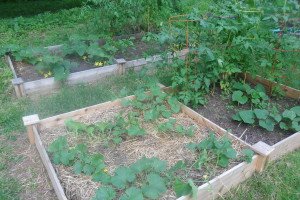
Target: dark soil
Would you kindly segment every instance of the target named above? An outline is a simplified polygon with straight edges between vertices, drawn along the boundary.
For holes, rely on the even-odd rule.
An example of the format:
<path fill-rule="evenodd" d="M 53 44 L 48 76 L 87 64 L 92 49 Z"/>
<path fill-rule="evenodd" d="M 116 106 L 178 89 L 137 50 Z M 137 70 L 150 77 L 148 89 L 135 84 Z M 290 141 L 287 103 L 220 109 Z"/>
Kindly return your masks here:
<path fill-rule="evenodd" d="M 270 145 L 274 144 L 293 134 L 293 132 L 288 132 L 281 130 L 277 125 L 272 133 L 258 126 L 241 123 L 233 120 L 232 117 L 238 110 L 245 109 L 251 109 L 250 105 L 236 106 L 231 100 L 229 96 L 222 96 L 221 91 L 218 87 L 214 93 L 207 97 L 208 103 L 204 106 L 196 108 L 195 110 L 202 115 L 215 123 L 225 129 L 231 131 L 235 135 L 239 137 L 245 141 L 251 144 L 254 144 L 260 141 L 262 141 Z M 270 102 L 278 104 L 280 111 L 293 107 L 297 105 L 300 105 L 299 101 L 287 98 L 282 98 L 278 99 L 274 97 L 270 97 Z"/>
<path fill-rule="evenodd" d="M 166 48 L 156 43 L 152 42 L 146 42 L 142 41 L 143 34 L 138 33 L 140 34 L 130 35 L 136 37 L 133 41 L 134 45 L 122 51 L 118 51 L 114 57 L 115 59 L 123 58 L 128 61 L 140 58 L 145 58 L 145 57 L 154 55 L 164 51 Z M 23 62 L 19 62 L 13 61 L 14 66 L 18 77 L 22 77 L 24 81 L 32 81 L 37 80 L 45 78 L 36 71 L 34 66 L 30 64 Z M 71 73 L 87 70 L 95 68 L 94 64 L 85 61 L 78 57 L 74 56 L 68 56 L 67 59 L 78 64 L 76 67 L 71 68 Z M 99 41 L 99 45 L 103 45 L 106 41 Z M 116 37 L 116 39 L 125 39 L 128 37 Z"/>

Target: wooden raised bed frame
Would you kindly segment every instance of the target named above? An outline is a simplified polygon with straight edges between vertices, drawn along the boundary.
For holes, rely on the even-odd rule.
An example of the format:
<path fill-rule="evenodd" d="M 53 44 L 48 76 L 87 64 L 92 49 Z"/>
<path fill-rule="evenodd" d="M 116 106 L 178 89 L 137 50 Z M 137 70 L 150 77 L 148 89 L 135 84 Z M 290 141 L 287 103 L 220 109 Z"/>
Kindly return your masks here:
<path fill-rule="evenodd" d="M 252 146 L 242 140 L 234 135 L 228 132 L 183 104 L 181 104 L 181 111 L 183 112 L 198 123 L 208 128 L 221 135 L 226 135 L 233 140 L 237 140 L 241 143 L 255 151 L 256 153 L 251 163 L 244 162 L 237 165 L 225 172 L 206 183 L 198 187 L 198 196 L 200 200 L 213 199 L 225 193 L 245 180 L 250 177 L 256 172 L 261 172 L 268 161 L 276 160 L 281 156 L 286 154 L 300 147 L 300 132 L 296 133 L 288 138 L 272 146 L 270 146 L 262 142 L 259 142 Z M 28 137 L 31 144 L 35 144 L 51 181 L 56 194 L 59 200 L 67 200 L 66 196 L 59 180 L 39 135 L 39 129 L 52 127 L 63 124 L 66 119 L 70 118 L 77 119 L 89 113 L 107 109 L 121 105 L 121 99 L 110 101 L 96 105 L 80 109 L 70 112 L 40 120 L 38 115 L 34 115 L 23 117 L 24 124 L 27 128 Z M 186 196 L 178 198 L 178 200 L 187 200 L 190 198 Z M 126 99 L 133 99 L 135 96 L 130 96 Z M 166 91 L 168 88 L 164 88 Z"/>
<path fill-rule="evenodd" d="M 75 85 L 81 83 L 92 83 L 100 80 L 105 77 L 115 74 L 120 75 L 125 73 L 125 71 L 130 69 L 139 70 L 144 66 L 148 66 L 152 64 L 163 60 L 162 55 L 155 55 L 147 58 L 143 58 L 135 60 L 127 61 L 124 59 L 116 59 L 116 64 L 101 67 L 82 71 L 73 73 L 70 74 L 66 82 L 69 85 Z M 37 95 L 48 94 L 57 90 L 60 88 L 60 84 L 55 81 L 53 77 L 33 81 L 25 82 L 22 78 L 17 76 L 13 63 L 10 56 L 6 54 L 5 59 L 13 74 L 12 84 L 13 84 L 16 94 L 18 98 L 25 96 L 33 96 Z M 243 78 L 249 82 L 257 84 L 258 83 L 264 85 L 270 92 L 273 87 L 278 85 L 285 95 L 287 97 L 295 99 L 300 100 L 300 90 L 281 84 L 271 81 L 260 76 L 259 75 L 253 76 L 248 73 L 243 73 L 245 74 L 241 74 Z M 185 48 L 184 50 L 177 52 L 173 55 L 169 52 L 167 56 L 167 60 L 169 61 L 176 57 L 183 58 L 185 57 L 189 50 Z M 44 47 L 53 52 L 59 51 L 62 46 L 63 45 L 56 45 L 54 46 Z"/>
<path fill-rule="evenodd" d="M 114 74 L 119 75 L 124 74 L 128 69 L 140 70 L 144 66 L 152 66 L 150 65 L 164 59 L 159 55 L 150 56 L 150 57 L 127 61 L 124 59 L 115 59 L 115 64 L 110 65 L 72 73 L 69 76 L 65 82 L 69 85 L 74 85 L 82 83 L 91 83 L 99 81 L 103 78 Z M 20 98 L 24 96 L 33 96 L 37 95 L 48 94 L 57 90 L 60 88 L 60 82 L 55 81 L 53 77 L 40 79 L 38 80 L 25 82 L 22 78 L 17 76 L 11 57 L 7 54 L 5 57 L 7 64 L 12 71 L 13 75 L 12 83 L 14 87 L 17 97 Z M 184 50 L 177 52 L 173 55 L 170 53 L 168 53 L 167 58 L 168 61 L 176 57 L 183 58 L 186 54 L 188 50 L 184 48 Z M 57 45 L 55 46 L 44 47 L 54 52 L 59 51 L 62 45 Z"/>

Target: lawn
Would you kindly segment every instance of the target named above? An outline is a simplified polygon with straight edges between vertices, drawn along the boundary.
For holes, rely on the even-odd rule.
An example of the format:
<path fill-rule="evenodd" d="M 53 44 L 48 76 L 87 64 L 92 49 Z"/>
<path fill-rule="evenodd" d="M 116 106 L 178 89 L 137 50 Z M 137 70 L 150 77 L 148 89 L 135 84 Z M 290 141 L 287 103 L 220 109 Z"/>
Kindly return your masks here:
<path fill-rule="evenodd" d="M 294 86 L 300 86 L 300 82 L 297 78 L 299 60 L 295 59 L 298 54 L 281 54 L 274 58 L 274 54 L 266 51 L 273 48 L 273 38 L 256 24 L 256 15 L 246 16 L 245 12 L 241 12 L 246 23 L 233 23 L 226 18 L 215 27 L 210 26 L 221 19 L 217 16 L 207 23 L 201 20 L 201 25 L 197 26 L 196 22 L 190 23 L 189 32 L 190 46 L 198 46 L 203 40 L 208 46 L 196 50 L 204 53 L 196 57 L 191 57 L 190 63 L 174 62 L 174 71 L 169 72 L 163 67 L 150 76 L 140 73 L 130 72 L 120 76 L 113 76 L 95 84 L 72 87 L 65 86 L 61 90 L 54 94 L 35 99 L 26 98 L 16 99 L 11 82 L 12 74 L 4 59 L 0 59 L 0 199 L 29 199 L 32 192 L 38 198 L 43 194 L 45 198 L 51 199 L 41 187 L 37 185 L 39 175 L 45 176 L 45 170 L 33 167 L 35 162 L 40 162 L 34 149 L 27 146 L 24 135 L 25 131 L 21 117 L 32 114 L 39 114 L 40 118 L 44 118 L 129 95 L 148 81 L 155 79 L 167 85 L 173 85 L 175 89 L 182 92 L 177 95 L 178 99 L 194 107 L 200 106 L 205 101 L 204 96 L 212 93 L 211 88 L 220 83 L 220 87 L 227 94 L 232 92 L 230 85 L 233 78 L 232 73 L 250 69 L 258 73 L 260 68 L 269 69 L 261 72 L 261 75 L 267 75 L 277 81 L 281 81 Z M 22 2 L 17 1 L 1 1 L 0 6 L 0 51 L 10 45 L 17 45 L 21 48 L 36 47 L 42 47 L 66 43 L 71 36 L 78 35 L 82 37 L 96 36 L 97 38 L 112 37 L 140 32 L 152 32 L 148 38 L 154 37 L 159 41 L 167 41 L 168 50 L 181 50 L 185 45 L 186 23 L 178 23 L 169 30 L 168 20 L 170 16 L 180 15 L 190 13 L 189 19 L 197 21 L 200 14 L 204 19 L 212 15 L 206 11 L 219 8 L 211 0 L 201 1 L 190 0 L 186 1 L 152 1 L 141 1 L 137 3 L 130 1 L 123 1 L 119 4 L 114 1 L 95 1 L 99 4 L 86 3 L 81 0 L 48 1 L 36 0 Z M 261 174 L 257 174 L 222 198 L 229 199 L 300 199 L 300 177 L 298 171 L 300 167 L 300 152 L 296 151 L 273 163 L 269 163 L 266 170 Z M 287 71 L 286 76 L 294 78 L 286 79 L 281 79 L 282 75 L 271 69 L 274 60 L 279 62 L 289 60 L 296 72 Z M 278 0 L 276 6 L 286 8 L 285 12 L 294 11 L 287 2 Z M 253 1 L 249 1 L 248 9 L 255 13 L 260 4 Z M 216 43 L 229 44 L 232 48 L 227 48 L 223 51 L 214 49 Z M 18 166 L 24 163 L 28 164 L 27 169 L 17 174 Z M 257 37 L 249 27 L 252 22 L 262 38 Z M 198 59 L 205 61 L 203 67 L 197 72 Z M 299 43 L 287 40 L 283 45 L 297 46 Z M 188 64 L 192 70 L 188 71 L 177 70 Z M 280 73 L 285 73 L 280 62 L 277 67 Z M 255 47 L 258 51 L 256 56 L 250 49 Z M 264 13 L 273 13 L 272 9 L 267 8 Z M 273 14 L 273 18 L 279 20 L 280 16 Z M 203 73 L 202 80 L 196 78 L 201 76 L 196 73 Z M 267 49 L 265 41 L 271 41 Z M 293 16 L 299 17 L 298 9 Z M 251 68 L 255 63 L 259 68 Z M 234 12 L 239 12 L 238 8 L 234 8 Z M 253 38 L 266 39 L 257 41 Z M 31 153 L 37 158 L 30 158 Z M 19 145 L 17 151 L 14 145 Z M 127 5 L 130 9 L 123 9 Z M 270 69 L 274 74 L 270 75 Z M 212 69 L 221 69 L 216 71 Z"/>

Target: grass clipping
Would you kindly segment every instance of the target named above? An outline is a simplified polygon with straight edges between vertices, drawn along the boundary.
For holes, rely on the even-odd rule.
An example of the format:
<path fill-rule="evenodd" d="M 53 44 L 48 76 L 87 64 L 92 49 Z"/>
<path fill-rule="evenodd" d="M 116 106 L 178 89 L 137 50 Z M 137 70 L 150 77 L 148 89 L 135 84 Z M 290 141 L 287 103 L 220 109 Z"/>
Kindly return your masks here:
<path fill-rule="evenodd" d="M 60 136 L 66 136 L 70 147 L 75 146 L 81 142 L 87 145 L 90 153 L 100 153 L 104 155 L 108 171 L 112 174 L 118 166 L 128 166 L 144 156 L 148 158 L 155 157 L 167 161 L 169 168 L 177 162 L 181 160 L 192 162 L 196 160 L 197 154 L 187 149 L 186 145 L 191 142 L 198 143 L 204 139 L 209 135 L 209 129 L 197 123 L 184 113 L 173 114 L 172 117 L 176 119 L 176 124 L 186 127 L 195 126 L 194 137 L 177 135 L 176 133 L 161 133 L 157 131 L 156 124 L 148 123 L 144 123 L 140 124 L 147 134 L 143 136 L 133 137 L 125 141 L 118 145 L 113 145 L 107 148 L 103 145 L 103 141 L 97 136 L 90 137 L 86 135 L 76 135 L 70 132 L 63 126 L 41 130 L 41 138 L 46 148 L 56 139 Z M 90 177 L 82 174 L 78 175 L 74 174 L 71 167 L 67 167 L 60 165 L 53 165 L 56 171 L 64 189 L 68 199 L 83 200 L 91 199 L 94 195 L 96 190 L 102 184 L 92 181 Z M 132 108 L 125 108 L 119 106 L 83 116 L 76 121 L 88 124 L 91 124 L 103 121 L 113 120 L 116 115 L 121 112 L 129 112 Z M 191 170 L 190 177 L 200 180 L 204 174 L 201 170 Z M 169 191 L 160 199 L 176 199 L 175 192 Z M 238 151 L 242 148 L 241 144 L 237 141 L 233 143 L 233 148 Z M 219 169 L 215 171 L 209 177 L 214 176 L 221 173 L 227 169 Z M 158 120 L 160 123 L 168 120 L 162 118 Z"/>

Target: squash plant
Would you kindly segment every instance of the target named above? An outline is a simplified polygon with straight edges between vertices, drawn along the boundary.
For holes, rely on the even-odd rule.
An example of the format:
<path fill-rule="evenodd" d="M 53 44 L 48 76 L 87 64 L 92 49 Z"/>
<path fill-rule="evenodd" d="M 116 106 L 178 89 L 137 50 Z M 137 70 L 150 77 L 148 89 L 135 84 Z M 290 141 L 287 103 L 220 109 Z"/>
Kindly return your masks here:
<path fill-rule="evenodd" d="M 268 106 L 268 102 L 269 98 L 267 94 L 266 93 L 264 86 L 260 85 L 262 84 L 258 84 L 253 88 L 248 84 L 244 83 L 236 82 L 233 85 L 233 89 L 235 89 L 235 90 L 232 95 L 232 100 L 233 102 L 237 102 L 239 104 L 244 104 L 248 102 L 249 101 L 254 108 L 264 108 Z"/>
<path fill-rule="evenodd" d="M 272 110 L 261 109 L 247 110 L 241 110 L 239 111 L 234 115 L 232 117 L 233 120 L 238 121 L 249 124 L 256 124 L 258 121 L 258 125 L 263 128 L 269 131 L 273 131 L 276 125 L 279 125 L 280 128 L 287 131 L 289 130 L 294 131 L 300 131 L 300 125 L 299 127 L 300 117 L 300 106 L 296 106 L 292 108 L 284 110 L 281 114 L 279 112 L 275 106 Z"/>

